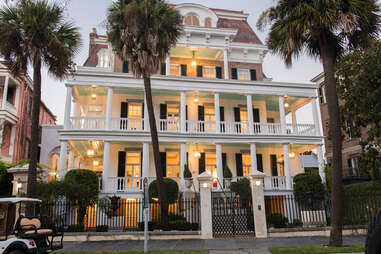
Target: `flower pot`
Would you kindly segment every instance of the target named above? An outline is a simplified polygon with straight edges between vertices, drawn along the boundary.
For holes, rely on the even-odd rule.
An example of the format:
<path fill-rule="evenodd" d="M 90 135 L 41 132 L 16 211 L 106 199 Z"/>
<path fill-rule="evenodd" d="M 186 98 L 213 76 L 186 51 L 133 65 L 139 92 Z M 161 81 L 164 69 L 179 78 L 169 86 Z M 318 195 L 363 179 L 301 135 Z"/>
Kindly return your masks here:
<path fill-rule="evenodd" d="M 193 182 L 192 178 L 186 178 L 185 181 L 185 185 L 186 189 L 190 190 L 189 189 L 192 187 Z"/>
<path fill-rule="evenodd" d="M 225 189 L 230 190 L 231 186 L 232 179 L 230 178 L 225 178 L 224 181 Z"/>

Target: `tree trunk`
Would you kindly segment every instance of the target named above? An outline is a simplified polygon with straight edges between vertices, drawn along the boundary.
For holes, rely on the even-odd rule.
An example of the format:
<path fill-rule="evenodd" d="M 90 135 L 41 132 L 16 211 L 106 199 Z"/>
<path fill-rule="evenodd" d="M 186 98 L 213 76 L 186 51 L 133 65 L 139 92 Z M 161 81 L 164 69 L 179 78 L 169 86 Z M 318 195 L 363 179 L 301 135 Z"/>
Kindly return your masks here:
<path fill-rule="evenodd" d="M 332 186 L 331 190 L 332 200 L 331 223 L 330 240 L 329 244 L 331 247 L 342 246 L 342 223 L 343 201 L 342 167 L 342 133 L 341 126 L 339 105 L 338 101 L 337 88 L 334 71 L 335 67 L 335 55 L 331 46 L 327 43 L 321 43 L 321 55 L 325 77 L 326 95 L 329 111 L 329 130 L 331 135 L 332 149 Z"/>
<path fill-rule="evenodd" d="M 33 79 L 33 88 L 32 111 L 32 115 L 31 117 L 32 121 L 31 132 L 30 155 L 30 160 L 29 164 L 28 175 L 27 196 L 33 198 L 31 197 L 36 197 L 37 177 L 38 148 L 40 135 L 39 126 L 40 105 L 41 95 L 41 57 L 37 56 L 34 60 L 33 65 L 33 72 L 34 70 Z"/>
<path fill-rule="evenodd" d="M 165 186 L 163 182 L 163 166 L 161 162 L 157 130 L 156 123 L 153 106 L 151 87 L 151 82 L 150 77 L 144 77 L 144 84 L 146 99 L 147 108 L 149 117 L 150 128 L 152 143 L 153 151 L 155 166 L 157 181 L 157 186 L 160 203 L 162 224 L 167 226 L 168 222 L 168 207 Z"/>

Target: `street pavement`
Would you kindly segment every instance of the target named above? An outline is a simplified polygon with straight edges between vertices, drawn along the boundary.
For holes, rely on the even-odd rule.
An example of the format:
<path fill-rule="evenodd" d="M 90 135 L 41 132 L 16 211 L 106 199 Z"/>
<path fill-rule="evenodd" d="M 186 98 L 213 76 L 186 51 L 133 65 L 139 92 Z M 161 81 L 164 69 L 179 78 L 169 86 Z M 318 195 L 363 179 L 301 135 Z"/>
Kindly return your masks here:
<path fill-rule="evenodd" d="M 319 245 L 325 245 L 329 242 L 327 237 L 291 237 L 289 238 L 269 238 L 265 239 L 247 238 L 236 238 L 222 239 L 200 240 L 195 239 L 185 240 L 149 240 L 149 250 L 199 250 L 204 249 L 211 250 L 209 254 L 269 254 L 268 247 L 285 246 Z M 129 250 L 143 250 L 143 241 L 125 240 L 120 240 L 118 241 L 108 241 L 86 242 L 81 242 L 77 243 L 73 242 L 64 244 L 64 251 L 106 251 Z M 344 245 L 360 244 L 365 243 L 365 236 L 344 236 Z"/>

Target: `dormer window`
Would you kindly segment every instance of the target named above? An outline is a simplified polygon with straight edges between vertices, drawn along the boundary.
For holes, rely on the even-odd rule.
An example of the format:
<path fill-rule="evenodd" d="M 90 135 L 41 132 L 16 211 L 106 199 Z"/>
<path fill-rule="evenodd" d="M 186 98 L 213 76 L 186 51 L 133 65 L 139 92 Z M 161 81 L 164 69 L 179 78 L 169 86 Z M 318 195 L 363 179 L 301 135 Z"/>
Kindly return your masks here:
<path fill-rule="evenodd" d="M 200 26 L 200 22 L 197 14 L 193 13 L 190 13 L 186 15 L 184 20 L 184 24 L 188 26 Z"/>
<path fill-rule="evenodd" d="M 206 18 L 205 19 L 205 27 L 211 27 L 212 25 L 212 19 L 208 17 Z"/>

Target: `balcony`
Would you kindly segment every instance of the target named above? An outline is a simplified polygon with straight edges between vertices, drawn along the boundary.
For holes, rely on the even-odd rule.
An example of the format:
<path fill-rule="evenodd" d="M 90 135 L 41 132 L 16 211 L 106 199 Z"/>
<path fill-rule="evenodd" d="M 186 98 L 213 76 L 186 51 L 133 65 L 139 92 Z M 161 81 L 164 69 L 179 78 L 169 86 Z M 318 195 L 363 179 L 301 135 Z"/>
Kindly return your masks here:
<path fill-rule="evenodd" d="M 17 109 L 16 109 L 15 105 L 12 104 L 7 101 L 6 100 L 5 110 L 9 112 L 14 115 L 17 115 Z M 2 105 L 2 101 L 0 98 L 0 105 Z"/>

